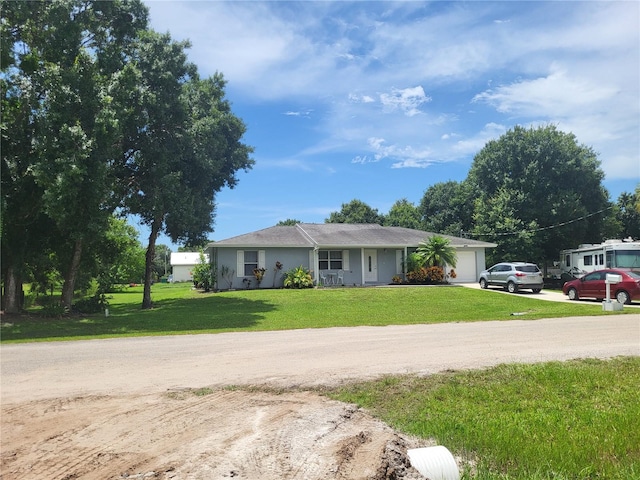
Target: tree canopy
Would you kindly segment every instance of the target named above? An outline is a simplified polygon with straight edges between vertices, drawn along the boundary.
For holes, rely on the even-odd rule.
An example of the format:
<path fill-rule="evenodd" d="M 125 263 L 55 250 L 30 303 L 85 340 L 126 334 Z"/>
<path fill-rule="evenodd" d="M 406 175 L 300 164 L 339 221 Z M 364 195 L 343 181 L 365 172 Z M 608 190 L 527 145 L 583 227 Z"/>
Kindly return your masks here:
<path fill-rule="evenodd" d="M 396 201 L 392 206 L 388 213 L 384 218 L 383 222 L 385 226 L 395 226 L 414 229 L 422 229 L 419 210 L 416 206 L 405 198 Z"/>
<path fill-rule="evenodd" d="M 325 219 L 325 223 L 371 223 L 383 225 L 384 221 L 384 216 L 379 214 L 378 210 L 371 207 L 360 200 L 355 199 L 350 202 L 342 204 L 340 212 L 331 212 L 329 218 Z"/>
<path fill-rule="evenodd" d="M 215 207 L 215 194 L 225 186 L 232 188 L 237 184 L 236 170 L 252 168 L 253 162 L 250 158 L 251 148 L 240 142 L 246 130 L 243 122 L 232 114 L 229 103 L 224 97 L 225 78 L 219 73 L 207 79 L 200 79 L 195 66 L 187 61 L 185 50 L 189 43 L 173 41 L 168 34 L 144 32 L 132 54 L 134 61 L 129 75 L 135 79 L 135 97 L 130 100 L 131 109 L 125 134 L 125 154 L 122 158 L 119 174 L 122 181 L 128 185 L 123 202 L 124 211 L 138 216 L 151 229 L 148 243 L 143 308 L 151 308 L 150 288 L 153 272 L 155 241 L 163 230 L 173 241 L 194 244 L 201 243 L 211 231 Z"/>
<path fill-rule="evenodd" d="M 50 250 L 58 262 L 57 269 L 65 274 L 62 303 L 70 307 L 83 252 L 95 250 L 92 245 L 108 229 L 113 212 L 135 214 L 152 229 L 147 252 L 146 286 L 150 284 L 156 237 L 162 230 L 176 242 L 200 244 L 211 230 L 215 209 L 215 193 L 225 186 L 232 188 L 237 183 L 236 170 L 252 168 L 251 148 L 241 143 L 246 127 L 233 113 L 224 95 L 225 82 L 221 73 L 201 80 L 195 66 L 187 61 L 188 42 L 174 42 L 168 34 L 159 34 L 147 28 L 147 10 L 140 0 L 115 0 L 3 1 L 3 19 L 0 30 L 3 43 L 2 60 L 2 230 L 3 274 L 7 312 L 18 311 L 22 277 L 53 257 L 42 250 Z M 151 305 L 145 288 L 144 306 Z"/>
<path fill-rule="evenodd" d="M 109 166 L 120 138 L 111 94 L 115 79 L 137 31 L 146 27 L 148 9 L 138 0 L 98 1 L 64 0 L 56 2 L 3 1 L 1 33 L 3 43 L 2 66 L 2 122 L 3 148 L 2 155 L 3 207 L 2 247 L 5 258 L 3 276 L 10 288 L 4 290 L 7 312 L 19 309 L 18 287 L 31 259 L 42 257 L 33 250 L 48 248 L 56 251 L 65 279 L 61 303 L 70 307 L 83 248 L 100 232 L 106 230 L 113 206 L 110 196 L 113 186 Z M 31 239 L 37 234 L 39 242 L 32 244 L 24 238 Z M 41 225 L 51 227 L 43 231 Z"/>
<path fill-rule="evenodd" d="M 514 127 L 497 140 L 490 141 L 475 157 L 466 181 L 475 198 L 473 235 L 499 244 L 493 253 L 500 258 L 508 256 L 512 259 L 542 261 L 556 258 L 560 249 L 574 246 L 588 239 L 593 242 L 602 240 L 606 234 L 603 220 L 610 212 L 611 207 L 606 189 L 602 185 L 604 174 L 600 167 L 600 162 L 592 148 L 579 144 L 574 135 L 559 131 L 554 125 L 533 128 Z"/>
<path fill-rule="evenodd" d="M 456 236 L 461 236 L 462 232 L 471 230 L 473 223 L 474 198 L 467 182 L 448 181 L 434 184 L 426 190 L 418 208 L 423 228 L 427 231 Z"/>

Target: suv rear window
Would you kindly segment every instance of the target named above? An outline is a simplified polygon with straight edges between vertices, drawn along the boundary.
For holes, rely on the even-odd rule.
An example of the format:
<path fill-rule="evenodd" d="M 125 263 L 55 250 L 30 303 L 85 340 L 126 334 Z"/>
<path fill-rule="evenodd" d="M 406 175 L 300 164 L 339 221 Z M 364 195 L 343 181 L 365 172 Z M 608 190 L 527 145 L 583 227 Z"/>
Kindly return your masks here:
<path fill-rule="evenodd" d="M 523 266 L 517 266 L 515 267 L 517 271 L 529 273 L 535 273 L 539 272 L 539 268 L 535 265 L 525 265 Z"/>

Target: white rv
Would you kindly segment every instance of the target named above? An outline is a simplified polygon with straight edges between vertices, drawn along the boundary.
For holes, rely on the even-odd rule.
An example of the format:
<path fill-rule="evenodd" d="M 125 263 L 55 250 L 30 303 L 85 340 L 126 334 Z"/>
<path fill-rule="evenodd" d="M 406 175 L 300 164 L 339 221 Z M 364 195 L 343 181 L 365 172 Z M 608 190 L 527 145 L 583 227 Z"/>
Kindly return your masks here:
<path fill-rule="evenodd" d="M 600 244 L 582 244 L 576 249 L 562 250 L 560 253 L 560 269 L 561 273 L 569 274 L 575 277 L 580 277 L 589 272 L 606 268 L 631 268 L 640 270 L 640 241 L 634 241 L 631 239 L 623 240 L 608 240 Z"/>

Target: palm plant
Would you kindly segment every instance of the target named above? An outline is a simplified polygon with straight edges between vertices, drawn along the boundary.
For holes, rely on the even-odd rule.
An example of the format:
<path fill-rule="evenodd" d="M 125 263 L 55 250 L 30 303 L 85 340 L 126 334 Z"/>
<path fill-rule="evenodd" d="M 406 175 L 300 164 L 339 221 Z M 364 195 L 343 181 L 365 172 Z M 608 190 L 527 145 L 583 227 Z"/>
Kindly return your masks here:
<path fill-rule="evenodd" d="M 434 235 L 424 242 L 421 241 L 415 253 L 422 258 L 425 266 L 435 266 L 444 267 L 445 265 L 449 265 L 455 268 L 457 261 L 457 255 L 455 249 L 450 245 L 450 241 L 442 236 Z"/>

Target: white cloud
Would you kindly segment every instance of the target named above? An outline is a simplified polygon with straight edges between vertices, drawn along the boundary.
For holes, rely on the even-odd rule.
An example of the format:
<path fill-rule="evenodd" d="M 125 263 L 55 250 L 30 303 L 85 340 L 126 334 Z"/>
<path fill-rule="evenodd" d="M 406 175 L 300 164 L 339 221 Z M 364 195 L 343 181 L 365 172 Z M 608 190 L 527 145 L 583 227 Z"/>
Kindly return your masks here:
<path fill-rule="evenodd" d="M 357 103 L 374 103 L 376 100 L 372 97 L 368 95 L 362 95 L 355 93 L 349 93 L 348 98 L 350 102 Z"/>
<path fill-rule="evenodd" d="M 149 2 L 154 29 L 171 31 L 176 38 L 192 38 L 191 58 L 206 75 L 221 70 L 229 82 L 227 87 L 249 104 L 303 99 L 314 111 L 315 131 L 324 135 L 302 149 L 304 156 L 344 150 L 353 163 L 375 162 L 388 157 L 396 167 L 422 167 L 432 162 L 473 157 L 485 144 L 516 124 L 554 123 L 600 153 L 608 178 L 617 178 L 637 169 L 640 140 L 639 2 L 531 2 L 525 7 L 520 2 L 400 2 L 391 4 L 351 2 Z M 287 115 L 304 116 L 302 111 L 286 110 L 286 106 L 278 108 Z M 388 112 L 401 113 L 390 123 Z M 370 143 L 370 137 L 387 141 Z M 395 88 L 399 85 L 415 85 L 408 88 Z"/>
<path fill-rule="evenodd" d="M 422 86 L 418 86 L 414 87 L 402 89 L 393 88 L 390 94 L 386 93 L 380 94 L 380 100 L 386 111 L 394 111 L 399 108 L 406 115 L 410 117 L 421 113 L 419 107 L 425 103 L 431 101 L 430 97 L 426 95 Z"/>
<path fill-rule="evenodd" d="M 614 85 L 603 84 L 584 77 L 574 77 L 569 74 L 566 69 L 552 64 L 552 72 L 547 76 L 517 82 L 480 93 L 473 98 L 472 102 L 485 102 L 495 107 L 498 112 L 512 114 L 519 116 L 550 117 L 572 115 L 579 109 L 602 109 L 619 93 L 619 89 Z"/>
<path fill-rule="evenodd" d="M 487 142 L 498 138 L 508 130 L 506 126 L 494 123 L 487 123 L 480 131 L 476 132 L 474 136 L 456 142 L 452 149 L 456 157 L 469 156 L 473 156 L 485 146 Z"/>
<path fill-rule="evenodd" d="M 287 111 L 282 114 L 286 116 L 301 117 L 309 118 L 310 117 L 313 110 L 307 110 L 303 111 Z"/>
<path fill-rule="evenodd" d="M 373 161 L 367 156 L 359 157 L 360 161 L 353 163 L 368 163 L 375 161 L 377 162 L 388 158 L 394 161 L 391 168 L 419 167 L 422 168 L 429 166 L 432 162 L 430 149 L 426 148 L 417 149 L 411 146 L 387 145 L 384 138 L 369 138 L 368 143 L 373 155 Z"/>

